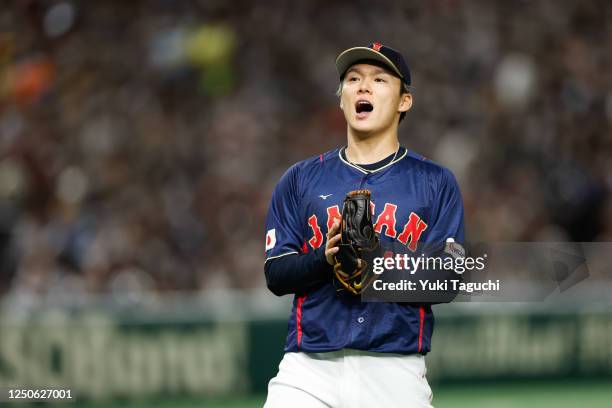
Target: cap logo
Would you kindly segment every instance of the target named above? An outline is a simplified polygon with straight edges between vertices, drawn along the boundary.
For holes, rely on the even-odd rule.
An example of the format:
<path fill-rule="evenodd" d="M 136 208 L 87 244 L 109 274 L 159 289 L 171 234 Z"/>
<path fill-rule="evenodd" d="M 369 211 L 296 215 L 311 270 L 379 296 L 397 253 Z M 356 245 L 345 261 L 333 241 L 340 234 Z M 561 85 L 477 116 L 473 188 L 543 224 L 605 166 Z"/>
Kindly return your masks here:
<path fill-rule="evenodd" d="M 374 42 L 376 43 L 373 43 L 372 48 L 376 51 L 380 51 L 380 49 L 382 46 L 382 44 L 378 42 Z"/>

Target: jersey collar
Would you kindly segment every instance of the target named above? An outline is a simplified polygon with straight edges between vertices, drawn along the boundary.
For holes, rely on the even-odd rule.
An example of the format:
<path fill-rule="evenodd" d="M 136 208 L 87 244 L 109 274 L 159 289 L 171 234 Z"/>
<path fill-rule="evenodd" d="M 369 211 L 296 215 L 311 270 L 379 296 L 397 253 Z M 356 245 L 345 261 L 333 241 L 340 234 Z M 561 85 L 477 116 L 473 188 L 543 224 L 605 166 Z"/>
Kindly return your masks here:
<path fill-rule="evenodd" d="M 370 174 L 378 172 L 391 166 L 404 158 L 408 153 L 408 149 L 405 147 L 403 153 L 398 156 L 388 163 L 378 168 L 370 170 L 361 167 L 350 162 L 344 158 L 342 153 L 346 150 L 346 145 L 338 150 L 338 156 L 342 162 L 364 174 Z"/>

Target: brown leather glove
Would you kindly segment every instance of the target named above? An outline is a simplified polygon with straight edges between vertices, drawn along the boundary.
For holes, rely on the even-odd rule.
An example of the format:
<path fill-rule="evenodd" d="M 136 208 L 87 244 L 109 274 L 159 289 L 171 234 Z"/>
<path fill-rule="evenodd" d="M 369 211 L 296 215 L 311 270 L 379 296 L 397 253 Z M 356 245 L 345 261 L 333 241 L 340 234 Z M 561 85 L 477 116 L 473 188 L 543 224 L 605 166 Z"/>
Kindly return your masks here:
<path fill-rule="evenodd" d="M 380 245 L 378 237 L 374 231 L 370 201 L 371 195 L 370 190 L 356 190 L 348 193 L 344 200 L 340 226 L 341 236 L 341 242 L 338 246 L 339 250 L 335 256 L 334 274 L 336 281 L 340 284 L 341 289 L 345 289 L 351 293 L 357 295 L 372 282 L 373 278 L 371 268 L 374 257 L 381 256 Z"/>

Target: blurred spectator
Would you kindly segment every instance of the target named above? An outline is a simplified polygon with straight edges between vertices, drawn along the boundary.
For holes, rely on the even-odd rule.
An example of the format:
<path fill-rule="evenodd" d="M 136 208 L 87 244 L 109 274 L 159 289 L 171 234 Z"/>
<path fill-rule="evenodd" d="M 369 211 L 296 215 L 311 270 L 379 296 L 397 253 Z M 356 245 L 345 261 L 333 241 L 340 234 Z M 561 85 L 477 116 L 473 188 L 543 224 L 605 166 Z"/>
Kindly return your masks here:
<path fill-rule="evenodd" d="M 270 193 L 284 170 L 292 163 L 344 143 L 344 123 L 334 95 L 337 84 L 333 63 L 336 53 L 349 46 L 379 40 L 404 51 L 414 71 L 415 105 L 400 129 L 403 144 L 453 169 L 464 193 L 468 234 L 472 240 L 611 240 L 612 227 L 609 192 L 612 187 L 612 53 L 612 8 L 608 1 L 467 1 L 393 2 L 366 11 L 350 2 L 240 2 L 140 1 L 80 2 L 65 0 L 14 0 L 0 12 L 0 291 L 12 290 L 26 304 L 46 295 L 74 296 L 107 292 L 126 293 L 137 302 L 140 292 L 263 287 L 263 224 Z"/>

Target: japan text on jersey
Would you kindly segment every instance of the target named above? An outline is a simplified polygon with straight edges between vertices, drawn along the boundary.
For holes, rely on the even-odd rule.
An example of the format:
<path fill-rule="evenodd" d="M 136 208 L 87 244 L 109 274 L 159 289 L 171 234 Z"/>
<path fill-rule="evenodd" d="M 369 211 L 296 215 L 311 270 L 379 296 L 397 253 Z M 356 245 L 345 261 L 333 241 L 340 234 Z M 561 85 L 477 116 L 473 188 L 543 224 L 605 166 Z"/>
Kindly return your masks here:
<path fill-rule="evenodd" d="M 456 180 L 449 170 L 407 150 L 388 164 L 372 172 L 365 171 L 343 159 L 338 149 L 295 164 L 283 176 L 274 190 L 266 221 L 266 261 L 279 257 L 308 252 L 324 245 L 326 233 L 336 219 L 340 218 L 343 200 L 347 192 L 359 189 L 371 190 L 375 229 L 382 241 L 397 246 L 405 247 L 407 251 L 415 251 L 420 243 L 444 243 L 449 237 L 460 243 L 464 243 L 463 204 Z M 417 306 L 398 303 L 362 303 L 359 297 L 337 291 L 331 281 L 327 284 L 323 284 L 307 293 L 295 295 L 285 350 L 318 352 L 350 348 L 373 351 L 403 353 L 427 353 L 430 349 L 430 343 L 433 330 L 433 316 L 430 305 Z"/>

